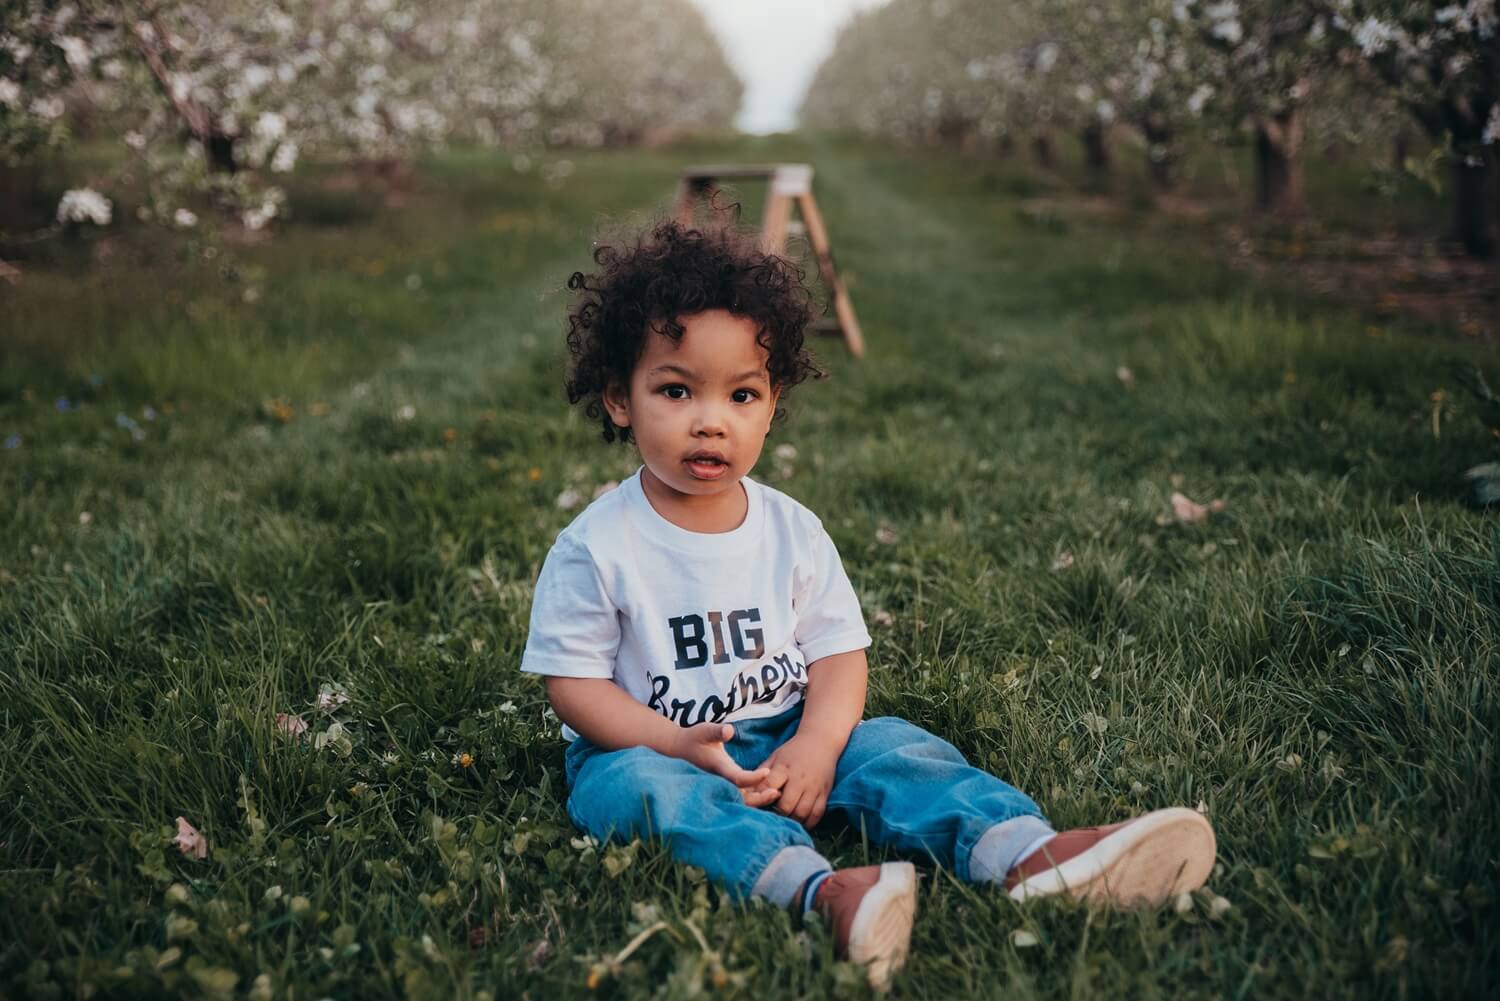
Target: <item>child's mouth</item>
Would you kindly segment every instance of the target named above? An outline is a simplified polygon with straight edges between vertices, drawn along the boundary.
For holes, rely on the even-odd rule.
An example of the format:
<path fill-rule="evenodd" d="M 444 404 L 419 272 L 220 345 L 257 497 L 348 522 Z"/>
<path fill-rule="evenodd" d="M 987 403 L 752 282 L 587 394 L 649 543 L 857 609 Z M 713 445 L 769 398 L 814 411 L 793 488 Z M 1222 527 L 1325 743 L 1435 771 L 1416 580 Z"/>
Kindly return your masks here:
<path fill-rule="evenodd" d="M 685 460 L 691 474 L 700 479 L 716 479 L 722 476 L 729 468 L 726 463 L 711 460 L 695 459 Z"/>

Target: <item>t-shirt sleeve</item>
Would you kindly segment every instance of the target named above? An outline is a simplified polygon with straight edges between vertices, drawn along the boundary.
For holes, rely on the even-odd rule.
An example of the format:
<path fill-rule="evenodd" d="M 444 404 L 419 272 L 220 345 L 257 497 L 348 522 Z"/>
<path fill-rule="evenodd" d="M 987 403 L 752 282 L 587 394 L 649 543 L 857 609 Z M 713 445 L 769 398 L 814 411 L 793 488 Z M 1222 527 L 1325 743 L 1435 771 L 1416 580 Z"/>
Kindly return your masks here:
<path fill-rule="evenodd" d="M 809 546 L 808 574 L 794 595 L 793 604 L 797 617 L 794 638 L 808 665 L 824 657 L 868 647 L 872 641 L 866 627 L 856 593 L 844 569 L 835 545 L 819 521 L 812 530 Z"/>
<path fill-rule="evenodd" d="M 545 559 L 535 588 L 527 639 L 520 666 L 522 672 L 556 676 L 590 678 L 611 678 L 620 641 L 620 630 L 617 609 L 607 594 L 597 567 L 587 547 L 569 537 L 560 535 Z"/>

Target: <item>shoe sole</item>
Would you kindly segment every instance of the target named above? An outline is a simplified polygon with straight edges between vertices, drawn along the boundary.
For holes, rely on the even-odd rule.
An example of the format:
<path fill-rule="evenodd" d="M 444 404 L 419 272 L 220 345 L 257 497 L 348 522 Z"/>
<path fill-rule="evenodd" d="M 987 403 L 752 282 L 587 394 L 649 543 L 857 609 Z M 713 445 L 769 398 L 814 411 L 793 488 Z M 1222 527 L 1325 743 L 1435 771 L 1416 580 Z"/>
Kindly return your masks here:
<path fill-rule="evenodd" d="M 881 991 L 888 986 L 892 975 L 906 962 L 917 903 L 916 868 L 909 862 L 882 863 L 879 878 L 862 899 L 851 924 L 847 949 L 849 961 L 867 966 L 867 978 L 871 987 Z"/>
<path fill-rule="evenodd" d="M 1217 841 L 1209 821 L 1195 811 L 1180 806 L 1149 813 L 1100 840 L 1093 847 L 1051 869 L 1020 882 L 1009 893 L 1017 901 L 1063 893 L 1095 903 L 1109 903 L 1125 908 L 1159 906 L 1177 895 L 1202 887 L 1213 869 Z"/>

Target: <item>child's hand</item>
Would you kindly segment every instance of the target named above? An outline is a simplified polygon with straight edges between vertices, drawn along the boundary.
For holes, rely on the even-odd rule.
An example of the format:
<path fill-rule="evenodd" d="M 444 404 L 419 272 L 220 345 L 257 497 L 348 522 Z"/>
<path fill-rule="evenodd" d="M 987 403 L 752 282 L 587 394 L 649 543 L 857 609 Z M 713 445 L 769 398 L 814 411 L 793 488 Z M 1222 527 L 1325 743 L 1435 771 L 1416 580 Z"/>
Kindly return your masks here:
<path fill-rule="evenodd" d="M 765 783 L 767 787 L 779 788 L 779 799 L 776 803 L 776 810 L 796 820 L 811 830 L 822 819 L 834 778 L 838 759 L 843 749 L 814 734 L 800 732 L 779 747 L 760 767 L 771 769 Z"/>
<path fill-rule="evenodd" d="M 737 766 L 723 745 L 734 736 L 733 725 L 704 723 L 679 730 L 674 750 L 674 756 L 689 762 L 706 771 L 728 779 L 738 787 L 746 804 L 755 807 L 763 807 L 776 800 L 780 794 L 780 789 L 766 784 L 771 769 L 765 766 L 750 771 Z"/>

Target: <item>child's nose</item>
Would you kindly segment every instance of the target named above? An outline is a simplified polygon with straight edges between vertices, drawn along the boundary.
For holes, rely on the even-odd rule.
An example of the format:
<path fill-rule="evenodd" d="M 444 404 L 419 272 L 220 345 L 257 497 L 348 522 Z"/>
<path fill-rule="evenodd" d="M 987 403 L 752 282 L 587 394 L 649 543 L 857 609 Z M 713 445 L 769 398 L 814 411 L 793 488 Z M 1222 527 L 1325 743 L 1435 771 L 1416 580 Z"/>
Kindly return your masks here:
<path fill-rule="evenodd" d="M 716 435 L 724 433 L 726 426 L 726 420 L 722 407 L 712 403 L 708 403 L 699 407 L 695 415 L 695 433 L 702 435 Z"/>

